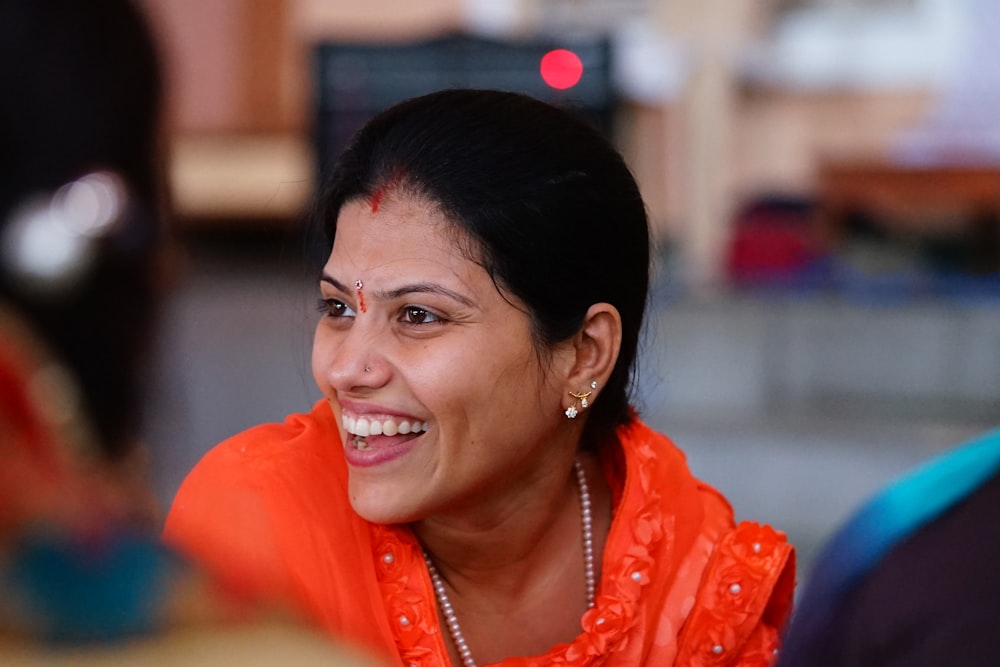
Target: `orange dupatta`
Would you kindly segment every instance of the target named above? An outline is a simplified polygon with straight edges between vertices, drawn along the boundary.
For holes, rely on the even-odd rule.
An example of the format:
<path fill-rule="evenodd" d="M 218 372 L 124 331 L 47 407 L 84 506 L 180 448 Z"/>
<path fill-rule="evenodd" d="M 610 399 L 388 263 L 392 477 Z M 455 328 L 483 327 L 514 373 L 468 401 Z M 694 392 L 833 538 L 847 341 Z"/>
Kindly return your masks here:
<path fill-rule="evenodd" d="M 407 665 L 448 665 L 448 656 L 431 583 L 417 541 L 406 527 L 371 525 L 352 511 L 346 493 L 347 471 L 333 414 L 326 401 L 318 401 L 310 413 L 290 416 L 283 424 L 261 425 L 231 438 L 208 453 L 187 478 L 178 493 L 164 531 L 166 540 L 250 595 L 281 599 L 330 633 Z M 729 505 L 722 496 L 690 475 L 681 452 L 667 439 L 636 420 L 618 431 L 619 446 L 604 457 L 604 470 L 615 492 L 615 511 L 602 562 L 602 575 L 595 607 L 583 615 L 580 636 L 537 657 L 504 659 L 503 667 L 553 665 L 768 665 L 777 649 L 779 632 L 788 616 L 794 582 L 794 552 L 783 536 L 766 526 L 745 523 L 735 526 Z"/>

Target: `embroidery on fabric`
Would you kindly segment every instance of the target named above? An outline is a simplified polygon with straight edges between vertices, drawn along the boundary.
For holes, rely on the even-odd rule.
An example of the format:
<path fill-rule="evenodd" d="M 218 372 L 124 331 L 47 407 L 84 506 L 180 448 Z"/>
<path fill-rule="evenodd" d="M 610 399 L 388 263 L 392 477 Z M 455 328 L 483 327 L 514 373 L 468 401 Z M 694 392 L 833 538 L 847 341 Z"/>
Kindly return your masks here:
<path fill-rule="evenodd" d="M 582 633 L 570 643 L 557 646 L 544 655 L 530 658 L 513 658 L 502 661 L 505 667 L 539 667 L 553 664 L 580 667 L 596 665 L 609 655 L 626 647 L 629 633 L 638 621 L 638 611 L 643 592 L 649 583 L 655 555 L 665 537 L 660 495 L 652 483 L 653 449 L 642 446 L 636 449 L 636 468 L 643 490 L 643 505 L 636 510 L 628 509 L 633 517 L 631 527 L 633 539 L 613 572 L 603 574 L 594 606 L 582 616 Z M 416 539 L 403 527 L 372 525 L 376 572 L 402 664 L 423 667 L 436 667 L 443 664 L 439 649 L 443 644 L 434 593 Z"/>
<path fill-rule="evenodd" d="M 787 565 L 792 552 L 783 535 L 768 526 L 744 521 L 724 536 L 713 554 L 706 570 L 696 603 L 682 631 L 680 642 L 681 650 L 676 664 L 710 667 L 728 665 L 738 655 L 741 665 L 765 667 L 775 662 L 779 640 L 777 631 L 760 625 L 759 620 L 772 600 L 775 585 L 783 585 L 783 581 L 774 578 L 774 572 L 781 572 Z M 779 608 L 776 615 L 785 616 L 790 608 L 791 587 L 787 608 Z"/>

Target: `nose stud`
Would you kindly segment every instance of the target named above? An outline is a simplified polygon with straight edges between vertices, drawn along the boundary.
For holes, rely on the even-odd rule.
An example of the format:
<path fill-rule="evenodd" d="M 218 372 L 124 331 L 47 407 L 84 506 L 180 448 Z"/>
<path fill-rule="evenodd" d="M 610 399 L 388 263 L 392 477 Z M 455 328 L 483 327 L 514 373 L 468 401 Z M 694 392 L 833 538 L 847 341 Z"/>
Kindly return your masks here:
<path fill-rule="evenodd" d="M 365 373 L 369 373 L 371 370 L 369 366 L 365 365 L 364 367 L 364 371 Z"/>

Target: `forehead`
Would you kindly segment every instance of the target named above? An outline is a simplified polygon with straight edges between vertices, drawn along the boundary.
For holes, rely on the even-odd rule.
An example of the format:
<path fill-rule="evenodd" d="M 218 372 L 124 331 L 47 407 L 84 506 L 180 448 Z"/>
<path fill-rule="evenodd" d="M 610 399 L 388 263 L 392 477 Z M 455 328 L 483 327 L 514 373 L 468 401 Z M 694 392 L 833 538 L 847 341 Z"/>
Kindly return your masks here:
<path fill-rule="evenodd" d="M 436 273 L 453 273 L 463 278 L 485 271 L 476 259 L 475 245 L 467 234 L 434 204 L 420 197 L 390 192 L 382 194 L 373 200 L 355 200 L 345 204 L 338 215 L 336 235 L 327 268 L 332 270 L 365 272 L 370 275 L 398 271 L 418 271 Z"/>

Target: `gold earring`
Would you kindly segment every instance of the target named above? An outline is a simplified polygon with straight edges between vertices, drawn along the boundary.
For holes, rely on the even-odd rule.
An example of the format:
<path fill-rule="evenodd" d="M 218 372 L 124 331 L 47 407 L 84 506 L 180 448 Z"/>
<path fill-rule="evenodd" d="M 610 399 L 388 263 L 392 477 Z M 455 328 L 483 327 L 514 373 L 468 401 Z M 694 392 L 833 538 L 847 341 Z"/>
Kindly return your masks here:
<path fill-rule="evenodd" d="M 590 382 L 591 391 L 583 392 L 568 392 L 568 394 L 576 399 L 579 404 L 579 409 L 585 409 L 589 407 L 589 398 L 598 385 L 596 381 Z M 571 405 L 565 412 L 566 417 L 570 419 L 576 418 L 579 413 L 579 411 L 576 405 Z"/>
<path fill-rule="evenodd" d="M 589 407 L 588 397 L 594 392 L 591 391 L 578 393 L 576 392 L 567 392 L 572 396 L 579 401 L 581 408 L 585 408 Z"/>

